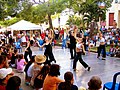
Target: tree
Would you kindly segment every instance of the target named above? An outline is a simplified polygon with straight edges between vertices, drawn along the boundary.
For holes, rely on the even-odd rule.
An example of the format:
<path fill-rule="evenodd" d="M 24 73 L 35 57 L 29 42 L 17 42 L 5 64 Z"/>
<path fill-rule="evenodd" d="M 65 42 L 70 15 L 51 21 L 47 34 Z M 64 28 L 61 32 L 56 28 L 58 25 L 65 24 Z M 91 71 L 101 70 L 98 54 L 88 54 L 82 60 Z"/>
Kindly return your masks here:
<path fill-rule="evenodd" d="M 4 21 L 4 19 L 8 16 L 12 16 L 12 17 L 16 15 L 18 10 L 19 10 L 19 1 L 21 0 L 0 0 L 0 20 Z"/>
<path fill-rule="evenodd" d="M 51 16 L 52 15 L 56 12 L 58 13 L 65 9 L 64 4 L 63 6 L 64 1 L 62 0 L 57 0 L 59 1 L 54 0 L 50 0 L 46 2 L 45 0 L 42 1 L 40 0 L 39 1 L 38 3 L 37 0 L 33 0 L 34 4 L 38 4 L 38 6 L 36 6 L 36 9 L 33 16 L 35 16 L 35 14 L 38 15 L 39 14 L 45 21 L 47 16 L 47 18 L 49 23 L 49 27 L 52 28 L 53 28 Z"/>
<path fill-rule="evenodd" d="M 106 12 L 106 11 L 111 5 L 111 1 L 109 0 L 78 0 L 75 2 L 76 4 L 77 5 L 73 4 L 72 6 L 75 12 L 78 13 L 83 16 L 84 24 L 87 23 L 87 28 L 90 24 L 91 26 L 91 23 L 95 23 L 92 25 L 97 25 L 98 20 L 99 22 L 99 17 L 101 17 L 101 20 L 105 20 Z M 94 32 L 93 30 L 98 29 L 94 26 L 90 28 L 92 29 L 91 30 L 90 35 L 92 36 Z M 99 5 L 100 3 L 104 3 L 105 4 L 104 8 L 100 8 Z"/>

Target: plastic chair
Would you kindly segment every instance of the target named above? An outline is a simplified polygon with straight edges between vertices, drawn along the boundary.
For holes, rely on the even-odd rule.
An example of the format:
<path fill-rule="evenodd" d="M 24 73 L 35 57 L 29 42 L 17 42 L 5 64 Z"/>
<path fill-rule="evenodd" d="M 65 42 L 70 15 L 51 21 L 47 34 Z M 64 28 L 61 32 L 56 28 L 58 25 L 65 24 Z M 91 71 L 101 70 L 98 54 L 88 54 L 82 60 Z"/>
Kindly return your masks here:
<path fill-rule="evenodd" d="M 108 82 L 104 84 L 103 89 L 103 90 L 107 89 L 108 90 L 120 90 L 120 81 L 119 84 L 117 82 L 116 84 L 117 76 L 120 75 L 120 72 L 116 72 L 118 73 L 114 74 L 113 78 L 113 82 Z"/>

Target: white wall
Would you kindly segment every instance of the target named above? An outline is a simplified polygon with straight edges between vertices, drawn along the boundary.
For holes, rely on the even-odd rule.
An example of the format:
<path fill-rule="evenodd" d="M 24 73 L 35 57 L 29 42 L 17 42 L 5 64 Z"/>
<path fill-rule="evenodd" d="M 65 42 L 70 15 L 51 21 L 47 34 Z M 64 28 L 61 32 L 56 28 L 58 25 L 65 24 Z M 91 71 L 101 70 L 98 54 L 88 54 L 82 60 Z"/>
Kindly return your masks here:
<path fill-rule="evenodd" d="M 117 28 L 120 28 L 119 21 L 118 22 L 120 15 L 119 17 L 119 13 L 118 13 L 120 9 L 120 4 L 118 3 L 115 3 L 115 0 L 113 0 L 112 5 L 108 10 L 106 13 L 106 28 L 109 28 L 109 13 L 114 13 L 114 20 L 116 20 L 117 24 Z M 120 2 L 120 0 L 118 1 L 119 2 Z"/>

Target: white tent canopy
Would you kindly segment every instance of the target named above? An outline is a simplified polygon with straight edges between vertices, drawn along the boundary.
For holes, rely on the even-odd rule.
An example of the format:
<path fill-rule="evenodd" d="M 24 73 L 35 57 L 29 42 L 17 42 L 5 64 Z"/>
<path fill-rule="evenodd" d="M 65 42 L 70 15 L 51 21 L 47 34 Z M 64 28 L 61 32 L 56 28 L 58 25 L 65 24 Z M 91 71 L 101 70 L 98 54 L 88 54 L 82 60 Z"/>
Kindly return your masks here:
<path fill-rule="evenodd" d="M 8 29 L 13 30 L 37 30 L 41 29 L 41 26 L 37 25 L 33 23 L 27 22 L 29 21 L 22 20 L 8 27 Z"/>

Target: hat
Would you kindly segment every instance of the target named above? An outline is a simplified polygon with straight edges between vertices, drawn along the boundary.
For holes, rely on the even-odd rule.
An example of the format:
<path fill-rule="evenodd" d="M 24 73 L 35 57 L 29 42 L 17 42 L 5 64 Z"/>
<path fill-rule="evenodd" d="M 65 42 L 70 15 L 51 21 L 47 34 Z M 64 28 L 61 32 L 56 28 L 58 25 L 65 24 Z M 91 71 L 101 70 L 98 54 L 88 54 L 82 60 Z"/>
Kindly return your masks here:
<path fill-rule="evenodd" d="M 36 55 L 35 58 L 35 62 L 38 63 L 44 63 L 46 60 L 46 56 L 44 55 Z"/>
<path fill-rule="evenodd" d="M 10 68 L 1 68 L 0 71 L 0 79 L 4 79 L 8 74 L 12 73 L 12 69 Z"/>

